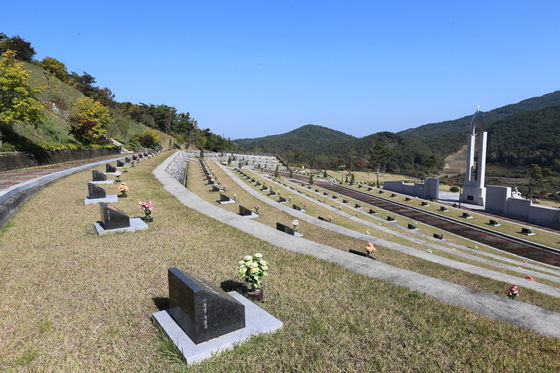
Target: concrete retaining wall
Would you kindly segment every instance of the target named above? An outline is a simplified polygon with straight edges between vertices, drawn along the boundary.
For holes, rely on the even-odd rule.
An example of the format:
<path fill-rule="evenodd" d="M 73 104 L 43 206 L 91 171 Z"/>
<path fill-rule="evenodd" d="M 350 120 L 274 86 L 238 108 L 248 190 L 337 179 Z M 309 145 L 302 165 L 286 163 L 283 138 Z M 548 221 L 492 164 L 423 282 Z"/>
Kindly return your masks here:
<path fill-rule="evenodd" d="M 166 174 L 167 173 L 184 186 L 186 185 L 186 178 L 188 165 L 187 160 L 187 152 L 179 152 L 177 156 L 173 158 L 173 161 L 169 163 L 165 170 Z"/>
<path fill-rule="evenodd" d="M 116 148 L 111 149 L 99 148 L 94 149 L 67 150 L 53 151 L 25 152 L 0 153 L 0 171 L 5 171 L 15 169 L 31 167 L 50 164 L 61 163 L 75 160 L 79 160 L 115 154 L 119 154 L 120 149 Z"/>

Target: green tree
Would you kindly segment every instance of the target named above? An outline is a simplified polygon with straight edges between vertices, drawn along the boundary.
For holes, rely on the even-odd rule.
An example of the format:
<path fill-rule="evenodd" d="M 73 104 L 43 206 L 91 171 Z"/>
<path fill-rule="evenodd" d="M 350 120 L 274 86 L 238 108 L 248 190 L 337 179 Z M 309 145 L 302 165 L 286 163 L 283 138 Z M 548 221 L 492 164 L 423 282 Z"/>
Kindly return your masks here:
<path fill-rule="evenodd" d="M 379 178 L 379 174 L 380 170 L 386 162 L 388 158 L 392 155 L 392 152 L 383 141 L 376 141 L 372 147 L 369 151 L 370 163 L 372 167 L 376 172 L 376 178 L 377 176 L 376 184 L 378 188 L 380 187 Z"/>
<path fill-rule="evenodd" d="M 51 57 L 45 57 L 39 64 L 42 68 L 48 71 L 56 77 L 62 81 L 66 81 L 68 77 L 68 72 L 65 64 Z"/>
<path fill-rule="evenodd" d="M 0 40 L 0 53 L 3 53 L 9 50 L 15 51 L 15 58 L 22 61 L 31 62 L 33 57 L 36 53 L 34 49 L 31 44 L 19 36 L 8 38 L 5 37 L 5 34 L 3 34 L 4 38 Z"/>
<path fill-rule="evenodd" d="M 43 106 L 35 96 L 43 89 L 31 87 L 29 79 L 29 72 L 25 70 L 23 63 L 19 62 L 15 59 L 16 51 L 9 50 L 0 55 L 0 147 L 2 143 L 2 130 L 18 121 L 28 124 L 38 125 L 42 119 L 42 110 Z"/>
<path fill-rule="evenodd" d="M 314 179 L 312 173 L 309 178 L 309 184 L 312 185 L 314 184 Z"/>
<path fill-rule="evenodd" d="M 350 181 L 350 185 L 354 185 L 355 183 L 355 175 L 353 172 L 351 175 Z"/>
<path fill-rule="evenodd" d="M 102 143 L 106 142 L 107 125 L 108 125 L 111 119 L 111 115 L 109 109 L 97 101 L 89 97 L 84 97 L 76 100 L 72 108 L 71 108 L 69 121 L 71 126 L 70 132 L 79 140 L 86 143 Z"/>
<path fill-rule="evenodd" d="M 160 142 L 160 136 L 155 130 L 147 129 L 138 138 L 138 142 L 143 146 L 147 148 L 157 148 Z"/>
<path fill-rule="evenodd" d="M 279 176 L 279 165 L 276 165 L 276 169 L 275 170 L 274 175 L 277 179 Z"/>
<path fill-rule="evenodd" d="M 424 161 L 423 166 L 423 173 L 427 176 L 436 176 L 439 172 L 441 168 L 440 167 L 442 162 L 441 161 L 435 154 L 432 154 Z"/>
<path fill-rule="evenodd" d="M 542 168 L 537 164 L 531 164 L 530 177 L 527 191 L 525 197 L 529 198 L 533 197 L 535 193 L 535 189 L 542 188 L 544 187 L 546 183 L 550 182 L 552 179 L 552 171 L 548 168 Z"/>
<path fill-rule="evenodd" d="M 327 178 L 328 176 L 326 169 L 324 169 L 323 176 L 323 178 Z"/>

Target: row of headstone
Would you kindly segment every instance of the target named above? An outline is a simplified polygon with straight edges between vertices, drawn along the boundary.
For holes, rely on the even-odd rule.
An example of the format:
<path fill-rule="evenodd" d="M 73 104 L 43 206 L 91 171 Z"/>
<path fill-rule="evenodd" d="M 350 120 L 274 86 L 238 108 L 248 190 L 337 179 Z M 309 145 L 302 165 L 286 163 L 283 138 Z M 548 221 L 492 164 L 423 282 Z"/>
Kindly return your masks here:
<path fill-rule="evenodd" d="M 109 163 L 105 165 L 106 172 L 102 173 L 96 170 L 92 170 L 92 181 L 88 183 L 88 194 L 84 201 L 86 204 L 99 203 L 100 209 L 100 220 L 94 224 L 96 230 L 99 235 L 120 232 L 130 232 L 148 229 L 148 225 L 140 218 L 131 218 L 125 213 L 109 205 L 108 202 L 118 202 L 118 195 L 107 195 L 105 190 L 97 185 L 100 184 L 111 184 L 116 181 L 107 179 L 107 175 L 113 175 L 117 177 L 121 175 L 119 171 L 117 171 L 117 167 L 125 167 L 127 163 L 131 163 L 142 158 L 148 158 L 157 153 L 149 152 L 143 153 L 135 154 L 130 158 L 125 156 L 124 160 L 117 160 L 116 167 Z"/>

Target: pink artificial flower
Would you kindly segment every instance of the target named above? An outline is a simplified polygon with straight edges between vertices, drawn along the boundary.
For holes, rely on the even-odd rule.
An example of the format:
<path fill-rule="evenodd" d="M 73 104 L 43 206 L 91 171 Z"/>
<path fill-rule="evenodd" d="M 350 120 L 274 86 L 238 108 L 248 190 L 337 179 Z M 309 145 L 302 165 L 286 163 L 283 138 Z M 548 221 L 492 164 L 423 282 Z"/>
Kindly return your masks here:
<path fill-rule="evenodd" d="M 531 276 L 525 276 L 527 277 L 523 278 L 529 281 L 535 281 L 535 279 Z"/>

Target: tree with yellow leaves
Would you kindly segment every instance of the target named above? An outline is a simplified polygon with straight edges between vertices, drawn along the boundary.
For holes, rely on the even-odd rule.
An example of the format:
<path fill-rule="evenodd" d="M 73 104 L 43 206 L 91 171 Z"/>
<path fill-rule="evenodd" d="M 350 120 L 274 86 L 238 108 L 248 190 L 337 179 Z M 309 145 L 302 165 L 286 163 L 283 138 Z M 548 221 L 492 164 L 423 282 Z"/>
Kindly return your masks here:
<path fill-rule="evenodd" d="M 16 52 L 12 50 L 6 50 L 0 57 L 0 147 L 2 143 L 2 131 L 19 121 L 28 124 L 38 125 L 42 119 L 42 110 L 43 106 L 36 96 L 43 88 L 34 88 L 30 85 L 29 76 L 29 72 L 24 68 L 24 64 L 16 60 Z"/>
<path fill-rule="evenodd" d="M 111 115 L 109 109 L 94 99 L 88 97 L 84 97 L 76 100 L 70 111 L 70 116 L 69 120 L 71 127 L 70 133 L 74 135 L 80 142 L 101 144 L 107 142 L 107 126 L 111 120 Z"/>

